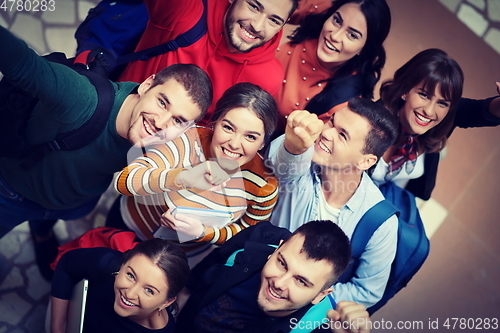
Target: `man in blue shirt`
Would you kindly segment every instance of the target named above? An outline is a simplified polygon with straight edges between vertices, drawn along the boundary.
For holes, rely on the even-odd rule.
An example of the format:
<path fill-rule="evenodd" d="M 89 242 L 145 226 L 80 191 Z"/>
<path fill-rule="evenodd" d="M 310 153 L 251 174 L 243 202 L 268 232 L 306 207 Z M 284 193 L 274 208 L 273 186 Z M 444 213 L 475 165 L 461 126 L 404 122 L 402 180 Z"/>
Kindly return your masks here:
<path fill-rule="evenodd" d="M 300 110 L 294 112 L 288 117 L 285 134 L 272 142 L 267 163 L 279 180 L 280 188 L 279 199 L 271 217 L 271 223 L 293 231 L 306 222 L 312 220 L 330 220 L 337 224 L 350 239 L 357 224 L 365 212 L 385 198 L 365 172 L 372 166 L 395 141 L 398 131 L 397 123 L 391 113 L 380 105 L 364 98 L 352 98 L 347 105 L 335 113 L 327 123 L 323 123 L 315 114 Z M 389 275 L 397 244 L 397 217 L 391 216 L 371 237 L 355 275 L 349 282 L 335 284 L 333 294 L 335 299 L 355 301 L 368 307 L 374 304 L 382 297 Z"/>

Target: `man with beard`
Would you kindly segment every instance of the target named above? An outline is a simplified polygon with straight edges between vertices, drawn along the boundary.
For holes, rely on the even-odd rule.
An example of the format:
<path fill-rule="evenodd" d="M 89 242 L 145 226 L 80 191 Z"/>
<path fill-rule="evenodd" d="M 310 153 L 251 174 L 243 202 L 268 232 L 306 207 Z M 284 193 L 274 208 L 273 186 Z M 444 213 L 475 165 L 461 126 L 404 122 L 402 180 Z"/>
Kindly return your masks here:
<path fill-rule="evenodd" d="M 217 249 L 194 268 L 187 286 L 192 294 L 179 316 L 177 323 L 177 332 L 257 332 L 261 333 L 282 332 L 289 332 L 297 325 L 306 326 L 304 315 L 313 305 L 317 304 L 333 290 L 332 285 L 348 265 L 350 257 L 350 244 L 348 238 L 341 229 L 330 221 L 313 221 L 303 225 L 292 234 L 286 229 L 273 226 L 268 222 L 263 222 L 242 231 L 226 242 L 221 248 Z M 317 320 L 326 323 L 326 311 Z M 360 311 L 359 315 L 367 318 L 366 312 Z"/>
<path fill-rule="evenodd" d="M 204 11 L 204 1 L 207 5 L 207 31 L 199 40 L 188 46 L 179 48 L 144 61 L 139 60 L 130 63 L 120 77 L 120 81 L 129 81 L 140 82 L 159 69 L 174 63 L 193 63 L 205 70 L 213 82 L 215 103 L 226 89 L 239 82 L 248 82 L 256 84 L 273 95 L 277 94 L 283 78 L 283 71 L 279 62 L 275 58 L 275 50 L 279 46 L 281 35 L 280 31 L 298 5 L 299 0 L 161 0 L 145 0 L 150 17 L 148 25 L 136 49 L 138 51 L 159 45 L 172 40 L 192 27 L 198 22 Z M 213 104 L 201 124 L 206 124 L 212 114 Z"/>

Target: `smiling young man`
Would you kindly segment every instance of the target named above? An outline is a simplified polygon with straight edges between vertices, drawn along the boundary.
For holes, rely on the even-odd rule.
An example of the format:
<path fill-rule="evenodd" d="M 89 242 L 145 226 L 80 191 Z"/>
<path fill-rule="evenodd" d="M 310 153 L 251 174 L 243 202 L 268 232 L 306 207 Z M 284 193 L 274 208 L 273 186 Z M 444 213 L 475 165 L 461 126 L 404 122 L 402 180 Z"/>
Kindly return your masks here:
<path fill-rule="evenodd" d="M 350 258 L 350 246 L 348 238 L 341 229 L 330 221 L 313 221 L 305 224 L 291 235 L 288 230 L 276 227 L 267 222 L 263 222 L 242 231 L 226 242 L 223 246 L 212 253 L 193 270 L 188 287 L 193 293 L 180 314 L 177 324 L 177 332 L 253 332 L 266 333 L 289 332 L 295 323 L 302 318 L 311 306 L 318 303 L 332 291 L 332 285 L 347 266 Z M 231 265 L 224 264 L 235 251 L 242 250 L 233 257 L 235 263 Z M 278 249 L 268 244 L 279 245 Z"/>
<path fill-rule="evenodd" d="M 74 219 L 84 216 L 92 210 L 101 195 L 108 187 L 115 173 L 127 165 L 127 153 L 132 145 L 166 128 L 182 128 L 186 122 L 193 122 L 202 117 L 211 102 L 212 94 L 211 83 L 206 73 L 195 65 L 175 64 L 150 77 L 141 84 L 127 82 L 111 84 L 114 90 L 114 103 L 104 130 L 90 143 L 78 149 L 53 151 L 44 156 L 33 168 L 26 170 L 20 167 L 24 159 L 0 157 L 0 238 L 19 223 L 29 220 L 36 241 L 50 240 L 53 246 L 55 239 L 51 229 L 57 219 Z M 30 114 L 25 133 L 26 142 L 36 145 L 52 141 L 60 134 L 79 128 L 91 117 L 96 109 L 98 99 L 96 89 L 87 78 L 68 67 L 50 62 L 39 56 L 24 43 L 4 28 L 0 26 L 0 70 L 12 84 L 27 91 L 40 99 Z M 51 262 L 49 253 L 44 249 L 35 252 L 49 257 L 47 265 Z M 54 257 L 57 252 L 56 245 L 52 247 Z"/>
<path fill-rule="evenodd" d="M 275 50 L 279 45 L 281 37 L 280 31 L 298 4 L 299 0 L 207 0 L 207 31 L 200 39 L 188 46 L 156 56 L 146 61 L 137 61 L 130 63 L 121 76 L 119 81 L 128 81 L 141 82 L 151 74 L 168 65 L 176 63 L 192 63 L 198 65 L 208 73 L 214 85 L 214 102 L 220 98 L 225 90 L 239 82 L 249 82 L 258 85 L 273 95 L 277 94 L 283 78 L 283 71 L 279 61 L 275 59 Z M 204 9 L 203 0 L 149 0 L 145 1 L 150 17 L 150 21 L 136 49 L 141 50 L 156 46 L 174 39 L 179 35 L 187 31 L 197 23 L 202 15 Z M 210 118 L 214 104 L 203 121 L 205 125 Z"/>
<path fill-rule="evenodd" d="M 333 221 L 350 237 L 362 216 L 374 205 L 385 198 L 364 171 L 369 169 L 395 140 L 398 128 L 394 117 L 383 107 L 369 100 L 361 98 L 352 98 L 346 106 L 336 112 L 326 124 L 314 114 L 301 110 L 293 112 L 288 118 L 285 134 L 272 142 L 267 163 L 279 180 L 280 186 L 279 199 L 271 217 L 271 223 L 292 231 L 308 221 L 317 219 Z M 397 232 L 397 220 L 394 215 L 386 221 L 373 235 L 368 244 L 354 278 L 348 282 L 335 284 L 334 297 L 338 299 L 354 301 L 368 307 L 374 304 L 382 297 L 396 250 Z"/>

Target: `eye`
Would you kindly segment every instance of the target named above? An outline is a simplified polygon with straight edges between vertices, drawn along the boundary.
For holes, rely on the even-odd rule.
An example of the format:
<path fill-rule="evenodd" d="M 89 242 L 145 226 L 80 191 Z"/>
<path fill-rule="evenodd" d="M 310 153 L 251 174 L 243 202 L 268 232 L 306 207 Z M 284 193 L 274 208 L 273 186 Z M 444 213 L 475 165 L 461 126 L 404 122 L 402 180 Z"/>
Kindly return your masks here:
<path fill-rule="evenodd" d="M 279 26 L 283 25 L 282 24 L 282 22 L 274 18 L 270 18 L 269 20 L 271 21 L 272 25 Z"/>
<path fill-rule="evenodd" d="M 350 32 L 349 31 L 348 36 L 349 38 L 353 40 L 355 40 L 359 39 L 359 36 L 357 34 Z"/>
<path fill-rule="evenodd" d="M 332 20 L 334 24 L 334 25 L 339 26 L 341 25 L 341 21 L 339 17 L 336 15 L 335 14 L 332 18 Z"/>
<path fill-rule="evenodd" d="M 425 99 L 428 99 L 428 94 L 422 91 L 418 92 L 419 95 L 420 96 Z"/>
<path fill-rule="evenodd" d="M 451 103 L 442 101 L 437 103 L 443 108 L 449 108 L 450 106 L 450 104 Z"/>
<path fill-rule="evenodd" d="M 175 125 L 177 126 L 182 124 L 183 123 L 181 119 L 174 117 L 173 119 L 174 125 Z"/>
<path fill-rule="evenodd" d="M 251 10 L 256 11 L 260 10 L 259 9 L 259 7 L 253 3 L 248 2 L 248 4 Z"/>
<path fill-rule="evenodd" d="M 278 261 L 278 264 L 279 266 L 284 268 L 285 267 L 285 263 L 280 259 L 276 260 Z"/>
<path fill-rule="evenodd" d="M 306 282 L 302 279 L 298 278 L 296 280 L 299 285 L 302 286 L 307 286 Z"/>
<path fill-rule="evenodd" d="M 134 280 L 135 278 L 135 277 L 132 273 L 128 272 L 126 274 L 129 279 Z"/>
<path fill-rule="evenodd" d="M 345 142 L 347 139 L 347 137 L 345 133 L 341 132 L 340 131 L 339 135 Z"/>
<path fill-rule="evenodd" d="M 233 130 L 232 127 L 226 124 L 225 124 L 223 125 L 222 126 L 222 127 L 225 131 L 230 132 L 234 131 Z"/>
<path fill-rule="evenodd" d="M 247 134 L 247 139 L 250 141 L 256 141 L 257 139 L 258 138 L 254 135 L 249 134 L 248 136 Z"/>
<path fill-rule="evenodd" d="M 163 108 L 167 107 L 166 106 L 166 103 L 161 99 L 158 99 L 158 104 Z"/>
<path fill-rule="evenodd" d="M 150 288 L 145 288 L 145 293 L 149 295 L 154 295 L 154 291 Z"/>

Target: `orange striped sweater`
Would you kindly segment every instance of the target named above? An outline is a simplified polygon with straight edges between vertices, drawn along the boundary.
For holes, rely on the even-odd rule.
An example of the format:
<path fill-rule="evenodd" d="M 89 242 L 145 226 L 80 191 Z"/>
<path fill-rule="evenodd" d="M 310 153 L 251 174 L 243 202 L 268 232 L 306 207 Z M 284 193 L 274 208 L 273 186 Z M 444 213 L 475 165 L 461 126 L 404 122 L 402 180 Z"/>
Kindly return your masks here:
<path fill-rule="evenodd" d="M 268 220 L 277 200 L 278 194 L 277 181 L 270 169 L 266 168 L 261 155 L 256 155 L 251 161 L 240 167 L 240 171 L 234 174 L 221 191 L 203 191 L 190 188 L 184 189 L 175 184 L 175 179 L 180 171 L 203 162 L 210 157 L 210 142 L 212 134 L 211 129 L 198 127 L 189 130 L 179 137 L 167 143 L 155 146 L 147 150 L 145 154 L 135 160 L 119 173 L 115 180 L 115 189 L 119 192 L 128 196 L 126 207 L 121 207 L 128 212 L 136 227 L 147 238 L 153 238 L 154 231 L 161 225 L 160 220 L 162 214 L 169 208 L 181 206 L 229 211 L 234 215 L 232 222 L 220 229 L 211 227 L 205 227 L 205 236 L 195 242 L 209 242 L 217 244 L 221 244 L 241 230 L 264 220 Z M 181 245 L 185 247 L 193 247 L 194 243 L 190 242 Z"/>

